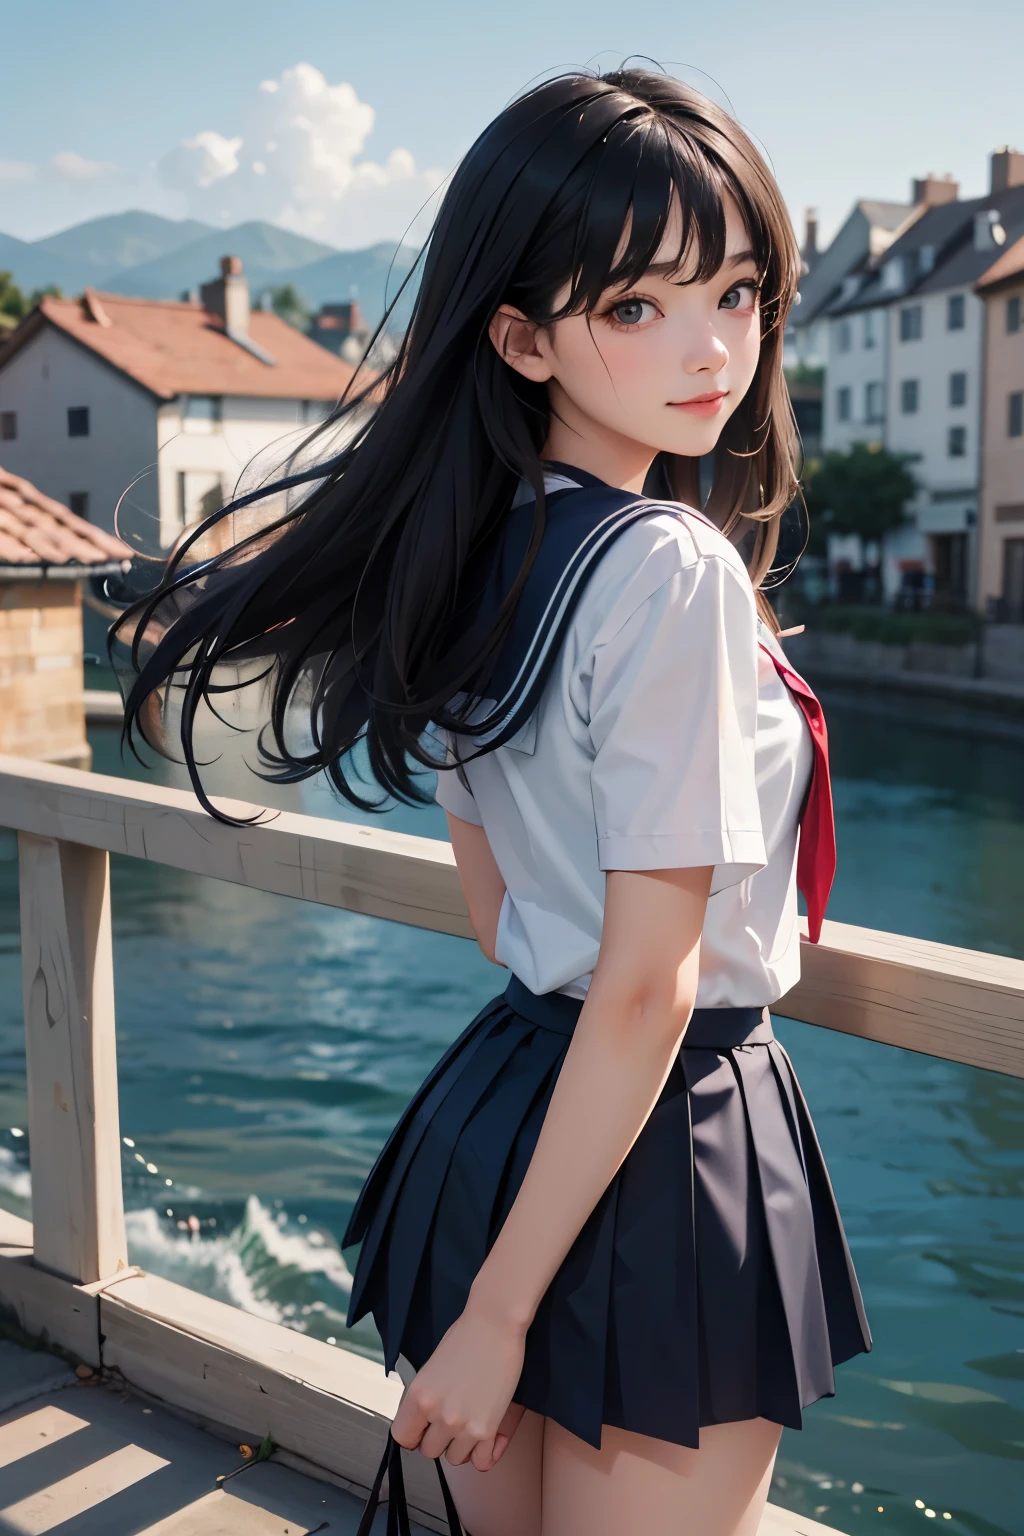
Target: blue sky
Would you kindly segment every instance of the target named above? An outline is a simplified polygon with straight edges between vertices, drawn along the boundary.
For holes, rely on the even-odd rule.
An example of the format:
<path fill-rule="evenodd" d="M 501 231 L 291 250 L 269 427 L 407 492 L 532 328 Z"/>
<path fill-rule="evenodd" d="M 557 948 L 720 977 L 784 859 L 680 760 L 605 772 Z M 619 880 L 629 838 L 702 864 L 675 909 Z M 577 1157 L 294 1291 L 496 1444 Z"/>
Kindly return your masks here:
<path fill-rule="evenodd" d="M 530 81 L 554 69 L 592 62 L 606 67 L 631 54 L 652 56 L 726 103 L 767 150 L 796 221 L 808 203 L 818 206 L 826 233 L 835 228 L 856 196 L 905 199 L 912 174 L 951 171 L 969 194 L 985 191 L 989 150 L 1008 141 L 1024 148 L 1024 7 L 1019 1 L 863 0 L 856 7 L 825 0 L 614 3 L 610 0 L 418 0 L 333 1 L 183 0 L 161 7 L 134 0 L 36 0 L 4 15 L 0 107 L 0 230 L 33 239 L 92 215 L 134 206 L 225 222 L 265 216 L 343 246 L 397 236 L 487 120 Z"/>

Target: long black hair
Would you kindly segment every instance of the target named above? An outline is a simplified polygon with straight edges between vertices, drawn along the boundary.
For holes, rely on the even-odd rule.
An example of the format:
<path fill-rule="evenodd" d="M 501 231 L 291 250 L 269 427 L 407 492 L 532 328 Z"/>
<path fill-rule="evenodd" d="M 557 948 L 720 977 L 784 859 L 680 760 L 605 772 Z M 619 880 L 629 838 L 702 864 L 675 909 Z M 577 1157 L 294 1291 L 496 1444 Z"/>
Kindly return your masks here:
<path fill-rule="evenodd" d="M 346 800 L 367 808 L 377 803 L 352 765 L 351 748 L 365 738 L 370 771 L 379 785 L 406 802 L 426 799 L 415 764 L 436 765 L 423 733 L 430 722 L 456 731 L 484 690 L 545 527 L 542 452 L 550 419 L 546 388 L 527 382 L 500 358 L 487 333 L 496 310 L 507 303 L 541 324 L 594 309 L 608 287 L 636 282 L 657 258 L 674 206 L 683 215 L 678 260 L 698 282 L 712 278 L 725 260 L 725 197 L 738 205 L 761 276 L 762 347 L 754 381 L 717 443 L 708 513 L 744 547 L 755 589 L 772 563 L 781 514 L 794 498 L 796 436 L 782 369 L 782 328 L 799 279 L 799 253 L 778 187 L 752 141 L 724 110 L 668 75 L 625 69 L 599 77 L 577 72 L 547 81 L 512 103 L 480 136 L 454 174 L 427 244 L 411 324 L 393 362 L 377 378 L 359 371 L 327 424 L 347 436 L 343 449 L 316 463 L 318 438 L 306 447 L 315 462 L 232 502 L 180 541 L 156 590 L 129 608 L 112 630 L 111 643 L 131 649 L 124 733 L 165 751 L 161 707 L 168 685 L 181 687 L 181 746 L 196 793 L 211 813 L 192 739 L 198 710 L 257 674 L 270 681 L 270 720 L 260 737 L 260 754 L 267 777 L 293 782 L 325 771 Z M 524 478 L 537 493 L 533 537 L 518 579 L 484 632 L 466 621 L 518 485 Z M 665 470 L 677 499 L 698 504 L 698 461 L 666 457 Z M 310 737 L 298 747 L 288 713 L 299 702 L 308 707 Z"/>

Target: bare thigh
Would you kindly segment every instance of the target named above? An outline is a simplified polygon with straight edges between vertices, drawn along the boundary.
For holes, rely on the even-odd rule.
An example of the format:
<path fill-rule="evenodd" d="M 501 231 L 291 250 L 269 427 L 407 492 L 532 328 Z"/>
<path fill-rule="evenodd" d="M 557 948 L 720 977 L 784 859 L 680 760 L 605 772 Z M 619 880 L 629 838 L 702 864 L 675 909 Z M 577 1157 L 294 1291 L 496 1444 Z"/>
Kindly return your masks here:
<path fill-rule="evenodd" d="M 547 1419 L 543 1444 L 543 1501 L 542 1536 L 756 1536 L 767 1496 L 781 1429 L 764 1419 L 706 1427 L 700 1431 L 701 1449 L 695 1450 L 605 1426 L 599 1452 Z"/>
<path fill-rule="evenodd" d="M 541 1536 L 542 1467 L 545 1419 L 527 1410 L 523 1416 L 501 1460 L 488 1472 L 482 1474 L 470 1465 L 454 1467 L 443 1461 L 443 1469 L 453 1495 L 460 1518 L 468 1536 Z M 415 1376 L 415 1368 L 401 1355 L 398 1361 L 398 1372 L 407 1387 Z"/>
<path fill-rule="evenodd" d="M 545 1421 L 540 1415 L 527 1411 L 523 1416 L 505 1452 L 495 1467 L 483 1473 L 468 1465 L 453 1467 L 443 1463 L 460 1518 L 468 1536 L 541 1536 L 542 1473 Z"/>

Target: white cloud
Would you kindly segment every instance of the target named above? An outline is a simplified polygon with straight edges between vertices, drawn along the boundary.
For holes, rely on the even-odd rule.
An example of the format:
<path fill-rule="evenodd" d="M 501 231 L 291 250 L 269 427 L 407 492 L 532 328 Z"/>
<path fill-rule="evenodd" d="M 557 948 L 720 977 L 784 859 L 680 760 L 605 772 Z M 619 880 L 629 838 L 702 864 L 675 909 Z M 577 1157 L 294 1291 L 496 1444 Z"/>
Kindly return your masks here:
<path fill-rule="evenodd" d="M 34 179 L 36 172 L 36 167 L 28 162 L 4 159 L 0 159 L 0 182 L 27 181 Z"/>
<path fill-rule="evenodd" d="M 107 178 L 117 173 L 117 166 L 111 161 L 89 161 L 75 151 L 63 151 L 52 156 L 44 165 L 44 172 L 50 177 L 69 184 L 84 184 Z"/>
<path fill-rule="evenodd" d="M 164 157 L 158 167 L 162 185 L 183 195 L 189 214 L 223 223 L 260 217 L 314 237 L 354 247 L 370 240 L 401 236 L 440 183 L 443 173 L 418 167 L 409 150 L 394 148 L 383 163 L 361 157 L 376 120 L 374 111 L 347 82 L 330 85 L 319 69 L 301 62 L 274 79 L 261 82 L 246 106 L 238 137 L 229 138 L 208 129 L 194 135 Z"/>
<path fill-rule="evenodd" d="M 203 191 L 226 178 L 236 174 L 239 168 L 238 152 L 244 143 L 241 136 L 229 139 L 214 131 L 208 130 L 199 133 L 193 138 L 185 140 L 161 159 L 158 165 L 158 173 L 163 184 L 171 189 L 188 193 L 196 189 Z"/>

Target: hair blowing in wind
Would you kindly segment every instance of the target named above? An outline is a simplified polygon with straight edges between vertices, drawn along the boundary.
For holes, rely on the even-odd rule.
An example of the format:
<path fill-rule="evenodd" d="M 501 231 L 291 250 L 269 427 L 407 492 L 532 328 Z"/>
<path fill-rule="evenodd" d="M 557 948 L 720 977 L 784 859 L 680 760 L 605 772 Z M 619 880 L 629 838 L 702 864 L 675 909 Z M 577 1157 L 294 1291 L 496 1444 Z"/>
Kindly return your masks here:
<path fill-rule="evenodd" d="M 394 360 L 379 379 L 360 372 L 325 426 L 347 433 L 344 450 L 315 463 L 324 428 L 303 447 L 313 464 L 233 501 L 180 541 L 157 588 L 126 611 L 111 631 L 111 647 L 131 650 L 124 737 L 166 752 L 161 710 L 169 688 L 181 689 L 180 747 L 198 798 L 213 815 L 193 741 L 198 712 L 226 691 L 252 685 L 253 670 L 269 684 L 269 719 L 259 738 L 264 775 L 290 783 L 325 772 L 345 799 L 366 809 L 381 803 L 377 786 L 404 801 L 428 800 L 417 766 L 437 766 L 423 734 L 430 722 L 458 731 L 485 689 L 545 526 L 542 454 L 550 416 L 546 390 L 523 379 L 499 357 L 488 336 L 489 322 L 503 303 L 541 324 L 593 310 L 608 287 L 636 282 L 655 260 L 674 207 L 682 214 L 678 259 L 689 280 L 708 281 L 725 261 L 725 197 L 739 208 L 761 276 L 762 345 L 754 382 L 719 439 L 707 512 L 743 549 L 756 588 L 773 562 L 780 517 L 795 495 L 796 434 L 782 371 L 782 331 L 799 279 L 799 253 L 778 187 L 753 142 L 721 107 L 666 75 L 626 69 L 600 77 L 575 72 L 546 82 L 511 104 L 475 142 L 451 180 L 424 254 L 412 322 Z M 534 527 L 525 561 L 497 615 L 475 616 L 505 518 L 522 479 L 536 491 Z M 663 455 L 659 469 L 677 499 L 699 506 L 698 461 Z M 200 558 L 209 534 L 226 519 L 240 537 L 221 553 Z M 374 786 L 359 777 L 350 753 L 363 739 Z M 308 731 L 295 729 L 298 709 L 308 714 Z"/>

